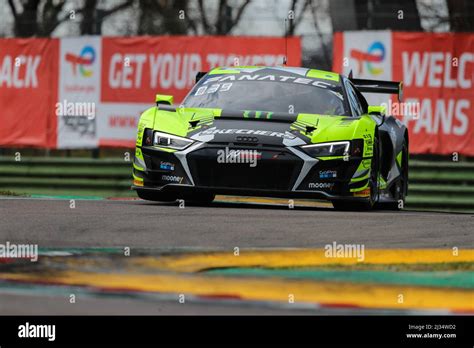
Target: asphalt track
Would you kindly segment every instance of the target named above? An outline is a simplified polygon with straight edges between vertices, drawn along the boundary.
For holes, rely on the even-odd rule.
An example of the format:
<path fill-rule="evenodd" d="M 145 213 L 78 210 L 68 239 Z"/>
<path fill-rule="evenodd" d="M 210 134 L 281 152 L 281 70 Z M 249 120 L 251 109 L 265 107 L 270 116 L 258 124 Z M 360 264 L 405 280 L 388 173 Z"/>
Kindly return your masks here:
<path fill-rule="evenodd" d="M 177 251 L 218 251 L 232 253 L 236 246 L 242 251 L 252 249 L 321 248 L 330 243 L 362 244 L 368 249 L 450 249 L 454 247 L 465 249 L 474 249 L 473 227 L 474 216 L 470 214 L 455 214 L 411 211 L 391 212 L 384 211 L 366 212 L 336 212 L 328 204 L 320 203 L 309 204 L 296 202 L 295 208 L 289 209 L 285 200 L 248 199 L 222 199 L 208 206 L 152 203 L 139 200 L 91 200 L 7 198 L 0 198 L 0 243 L 36 243 L 41 248 L 124 248 L 147 248 L 171 255 Z M 65 287 L 47 288 L 33 286 L 1 288 L 0 312 L 7 314 L 235 314 L 331 314 L 365 313 L 362 309 L 328 310 L 268 303 L 247 303 L 230 300 L 216 302 L 209 299 L 196 299 L 183 304 L 177 302 L 174 296 L 129 296 L 115 297 L 86 291 L 76 305 L 67 302 L 68 294 L 78 289 Z M 142 278 L 143 286 L 150 284 L 147 278 Z M 156 285 L 159 289 L 163 284 L 158 281 Z M 100 278 L 93 281 L 100 283 Z"/>
<path fill-rule="evenodd" d="M 334 241 L 341 243 L 363 243 L 366 248 L 419 248 L 474 247 L 473 229 L 474 215 L 407 211 L 393 212 L 384 211 L 366 212 L 337 212 L 327 206 L 303 207 L 288 208 L 288 206 L 225 202 L 220 202 L 205 206 L 188 206 L 180 208 L 178 204 L 165 204 L 134 200 L 115 201 L 111 200 L 75 200 L 73 209 L 70 200 L 34 199 L 0 199 L 0 239 L 16 243 L 33 242 L 42 247 L 146 247 L 169 249 L 178 248 L 231 250 L 236 247 L 243 248 L 266 248 L 321 247 Z"/>

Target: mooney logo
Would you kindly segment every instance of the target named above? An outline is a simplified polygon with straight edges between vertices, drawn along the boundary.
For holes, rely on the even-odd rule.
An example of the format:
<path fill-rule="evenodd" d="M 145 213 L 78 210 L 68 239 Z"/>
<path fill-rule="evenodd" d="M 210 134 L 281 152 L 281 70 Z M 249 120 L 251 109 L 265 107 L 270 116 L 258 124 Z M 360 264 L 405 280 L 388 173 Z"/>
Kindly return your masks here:
<path fill-rule="evenodd" d="M 73 74 L 76 75 L 77 68 L 83 77 L 88 77 L 92 76 L 92 70 L 89 70 L 85 67 L 90 66 L 94 63 L 96 56 L 95 49 L 91 46 L 85 46 L 82 50 L 79 56 L 75 55 L 71 53 L 66 53 L 65 58 L 72 66 Z"/>
<path fill-rule="evenodd" d="M 373 64 L 376 63 L 381 63 L 385 58 L 385 48 L 381 41 L 376 41 L 371 44 L 367 53 L 356 49 L 352 49 L 350 54 L 352 59 L 358 60 L 358 74 L 360 75 L 363 70 L 364 61 L 367 69 L 371 75 L 379 75 L 383 73 L 383 69 L 375 67 Z"/>

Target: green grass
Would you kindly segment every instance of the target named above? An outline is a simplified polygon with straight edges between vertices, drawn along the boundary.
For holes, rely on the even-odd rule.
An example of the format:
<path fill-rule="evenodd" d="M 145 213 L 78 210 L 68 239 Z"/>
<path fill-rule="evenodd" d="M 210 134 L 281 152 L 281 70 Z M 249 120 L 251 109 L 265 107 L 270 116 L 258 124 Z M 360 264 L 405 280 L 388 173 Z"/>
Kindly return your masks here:
<path fill-rule="evenodd" d="M 393 272 L 410 271 L 474 271 L 474 262 L 454 262 L 452 263 L 430 263 L 422 264 L 424 263 L 416 264 L 367 264 L 361 263 L 350 265 L 329 265 L 310 267 L 313 269 L 321 269 L 344 270 L 366 270 L 389 271 Z"/>
<path fill-rule="evenodd" d="M 0 190 L 0 196 L 28 196 L 27 194 L 23 193 L 14 192 L 7 190 Z"/>
<path fill-rule="evenodd" d="M 310 267 L 312 268 L 230 268 L 209 270 L 206 274 L 221 276 L 259 277 L 274 277 L 286 279 L 295 279 L 321 281 L 333 281 L 357 283 L 388 284 L 453 288 L 474 289 L 474 272 L 470 271 L 411 271 L 369 270 L 326 269 Z"/>

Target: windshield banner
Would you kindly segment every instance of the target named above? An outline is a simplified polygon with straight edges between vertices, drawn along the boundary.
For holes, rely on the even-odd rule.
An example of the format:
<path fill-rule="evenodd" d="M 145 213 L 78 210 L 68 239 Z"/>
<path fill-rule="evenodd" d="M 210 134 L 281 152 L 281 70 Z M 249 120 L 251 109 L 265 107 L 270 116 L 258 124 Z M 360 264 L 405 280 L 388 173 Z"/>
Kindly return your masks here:
<path fill-rule="evenodd" d="M 459 154 L 474 156 L 474 34 L 456 33 L 419 33 L 376 31 L 358 31 L 352 32 L 336 33 L 334 41 L 334 53 L 333 70 L 347 75 L 352 70 L 353 76 L 357 78 L 403 81 L 403 101 L 399 102 L 396 96 L 390 97 L 370 94 L 367 98 L 370 104 L 384 104 L 388 113 L 395 116 L 408 126 L 410 134 L 410 153 L 429 153 L 455 156 Z"/>

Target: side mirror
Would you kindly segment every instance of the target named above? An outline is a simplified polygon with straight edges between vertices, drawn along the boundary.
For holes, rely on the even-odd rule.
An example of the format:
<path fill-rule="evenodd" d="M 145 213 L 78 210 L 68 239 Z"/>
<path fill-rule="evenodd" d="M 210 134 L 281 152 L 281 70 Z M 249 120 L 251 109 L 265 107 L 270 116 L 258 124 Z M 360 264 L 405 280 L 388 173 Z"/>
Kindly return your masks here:
<path fill-rule="evenodd" d="M 156 104 L 156 105 L 161 104 L 165 104 L 172 105 L 174 102 L 174 98 L 172 95 L 168 95 L 156 94 L 155 100 Z"/>
<path fill-rule="evenodd" d="M 195 83 L 198 83 L 201 78 L 207 74 L 207 72 L 198 72 L 196 75 L 195 79 Z"/>
<path fill-rule="evenodd" d="M 385 116 L 386 114 L 386 108 L 383 106 L 375 106 L 369 105 L 368 108 L 368 114 L 374 115 Z"/>
<path fill-rule="evenodd" d="M 369 105 L 368 108 L 368 114 L 371 115 L 375 116 L 379 116 L 381 118 L 376 117 L 376 121 L 378 125 L 379 126 L 380 126 L 385 122 L 386 110 L 385 106 L 373 106 Z"/>

